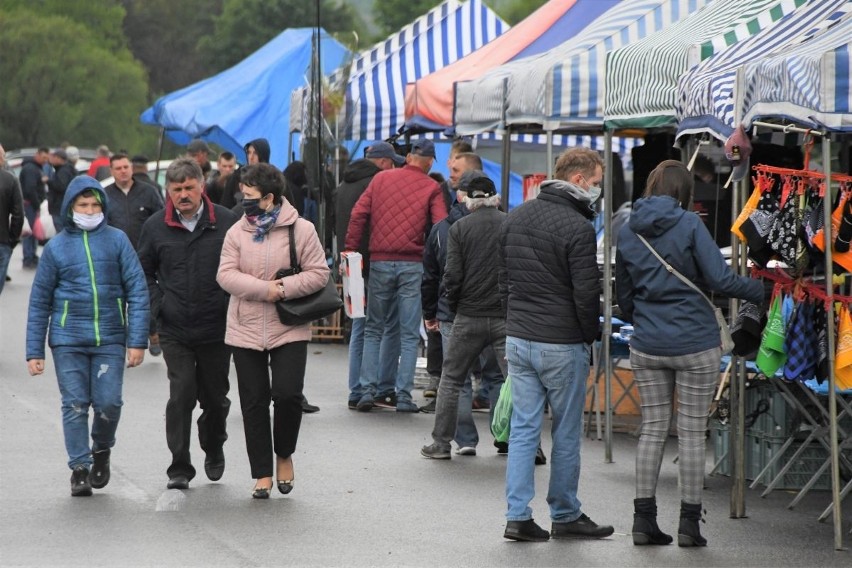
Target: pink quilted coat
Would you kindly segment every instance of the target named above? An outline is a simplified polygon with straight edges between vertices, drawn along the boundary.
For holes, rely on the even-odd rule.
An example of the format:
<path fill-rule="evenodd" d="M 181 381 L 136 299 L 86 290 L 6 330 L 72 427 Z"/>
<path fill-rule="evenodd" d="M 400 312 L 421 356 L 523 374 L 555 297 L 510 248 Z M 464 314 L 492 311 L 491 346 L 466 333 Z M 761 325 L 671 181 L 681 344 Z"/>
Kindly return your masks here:
<path fill-rule="evenodd" d="M 288 226 L 295 223 L 296 254 L 303 272 L 284 278 L 285 298 L 295 298 L 311 294 L 325 287 L 329 277 L 329 271 L 322 246 L 312 223 L 298 217 L 297 211 L 285 200 L 275 224 L 260 243 L 252 241 L 255 229 L 244 216 L 230 228 L 225 237 L 217 278 L 221 287 L 231 295 L 228 311 L 225 343 L 232 346 L 257 350 L 269 350 L 294 341 L 311 341 L 310 325 L 286 326 L 279 321 L 274 303 L 266 301 L 268 285 L 278 270 L 290 268 L 290 260 Z"/>

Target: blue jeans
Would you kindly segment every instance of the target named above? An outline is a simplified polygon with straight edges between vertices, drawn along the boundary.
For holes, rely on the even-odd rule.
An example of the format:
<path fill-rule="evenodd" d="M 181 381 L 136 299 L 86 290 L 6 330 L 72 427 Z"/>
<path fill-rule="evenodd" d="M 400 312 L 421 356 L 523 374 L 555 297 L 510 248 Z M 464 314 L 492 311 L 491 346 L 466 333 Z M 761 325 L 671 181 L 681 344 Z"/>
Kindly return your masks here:
<path fill-rule="evenodd" d="M 472 385 L 470 372 L 468 372 L 463 385 L 458 394 L 458 408 L 454 439 L 460 448 L 467 447 L 476 447 L 479 440 L 478 432 L 472 415 Z M 452 336 L 453 321 L 440 321 L 440 328 L 443 354 L 449 353 L 449 347 Z M 436 413 L 436 420 L 440 417 Z"/>
<path fill-rule="evenodd" d="M 379 377 L 377 389 L 377 393 L 381 395 L 395 392 L 396 376 L 399 357 L 399 330 L 398 322 L 396 327 L 383 335 L 380 346 L 380 358 Z M 365 318 L 354 318 L 352 322 L 348 354 L 349 360 L 349 400 L 358 401 L 362 394 L 361 381 L 360 383 L 364 342 Z"/>
<path fill-rule="evenodd" d="M 23 261 L 25 265 L 37 261 L 37 240 L 31 235 L 21 239 L 23 250 Z M 39 209 L 31 205 L 29 201 L 24 201 L 24 214 L 32 230 L 35 225 L 35 221 L 39 215 Z"/>
<path fill-rule="evenodd" d="M 116 344 L 100 346 L 59 346 L 52 349 L 55 367 L 61 396 L 64 434 L 69 467 L 73 468 L 79 465 L 90 467 L 92 463 L 91 452 L 112 448 L 115 443 L 115 434 L 121 413 L 125 347 Z M 89 406 L 94 410 L 91 432 L 92 446 L 89 445 Z"/>
<path fill-rule="evenodd" d="M 5 278 L 7 274 L 8 268 L 12 253 L 12 248 L 6 244 L 0 244 L 0 293 L 2 293 L 5 283 Z"/>
<path fill-rule="evenodd" d="M 396 379 L 397 402 L 411 402 L 418 347 L 420 341 L 421 303 L 420 289 L 423 267 L 421 262 L 373 261 L 370 266 L 370 272 L 361 375 L 362 394 L 376 397 L 379 386 L 380 346 L 384 335 L 391 333 L 396 323 L 393 317 L 394 309 L 398 314 L 400 357 Z"/>
<path fill-rule="evenodd" d="M 589 370 L 589 346 L 585 344 L 549 344 L 508 336 L 506 340 L 506 350 L 513 402 L 506 481 L 507 521 L 530 520 L 533 512 L 529 505 L 535 493 L 534 478 L 534 461 L 541 434 L 545 402 L 551 406 L 552 434 L 551 472 L 547 497 L 551 519 L 556 522 L 572 522 L 581 516 L 581 505 L 577 497 L 580 468 L 580 449 L 587 378 Z"/>

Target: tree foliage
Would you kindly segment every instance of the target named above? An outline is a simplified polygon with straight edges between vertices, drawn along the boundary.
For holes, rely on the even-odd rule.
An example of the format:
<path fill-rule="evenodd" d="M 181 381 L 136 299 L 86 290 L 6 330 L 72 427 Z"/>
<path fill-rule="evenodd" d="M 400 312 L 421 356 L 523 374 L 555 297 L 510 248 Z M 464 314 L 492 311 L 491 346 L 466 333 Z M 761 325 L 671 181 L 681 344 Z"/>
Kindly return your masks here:
<path fill-rule="evenodd" d="M 200 39 L 212 33 L 214 17 L 222 11 L 222 0 L 121 0 L 127 13 L 122 26 L 134 56 L 147 68 L 149 79 L 149 90 L 152 99 L 196 82 L 212 74 L 217 69 L 202 57 L 197 47 Z"/>
<path fill-rule="evenodd" d="M 214 27 L 211 34 L 201 38 L 198 44 L 204 58 L 217 72 L 232 66 L 252 53 L 287 28 L 311 27 L 316 25 L 316 2 L 309 0 L 224 0 L 222 13 L 213 19 Z M 340 3 L 340 0 L 321 0 L 321 25 L 328 32 L 348 32 L 358 25 L 358 19 L 349 5 Z"/>
<path fill-rule="evenodd" d="M 396 32 L 442 2 L 444 0 L 374 0 L 373 5 L 374 9 L 373 12 L 377 23 L 386 36 Z"/>
<path fill-rule="evenodd" d="M 514 0 L 505 8 L 498 12 L 502 19 L 511 25 L 516 24 L 524 19 L 536 10 L 548 2 L 550 0 Z"/>
<path fill-rule="evenodd" d="M 0 91 L 0 139 L 7 148 L 22 146 L 54 145 L 66 140 L 78 146 L 93 146 L 104 143 L 119 147 L 135 148 L 139 144 L 142 130 L 138 117 L 146 102 L 146 79 L 144 70 L 121 45 L 120 22 L 117 28 L 119 35 L 113 38 L 104 30 L 97 30 L 62 15 L 47 15 L 40 11 L 47 2 L 33 2 L 39 10 L 20 9 L 0 11 L 0 75 L 3 79 L 3 87 Z"/>

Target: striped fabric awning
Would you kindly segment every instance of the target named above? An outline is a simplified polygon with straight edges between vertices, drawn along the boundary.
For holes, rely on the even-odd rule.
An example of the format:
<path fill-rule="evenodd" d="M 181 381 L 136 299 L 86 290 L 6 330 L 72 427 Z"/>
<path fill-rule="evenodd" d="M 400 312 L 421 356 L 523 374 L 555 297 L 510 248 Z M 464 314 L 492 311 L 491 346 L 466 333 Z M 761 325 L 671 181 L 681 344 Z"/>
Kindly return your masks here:
<path fill-rule="evenodd" d="M 474 79 L 481 76 L 489 70 L 510 61 L 535 55 L 551 49 L 573 37 L 606 11 L 618 4 L 622 0 L 549 0 L 540 8 L 499 37 L 458 61 L 420 79 L 406 86 L 406 126 L 414 130 L 443 130 L 452 126 L 453 104 L 453 86 L 455 82 Z"/>
<path fill-rule="evenodd" d="M 606 52 L 642 38 L 688 16 L 707 4 L 711 0 L 624 0 L 598 18 L 572 39 L 545 53 L 501 66 L 474 81 L 456 83 L 455 112 L 456 131 L 460 133 L 476 133 L 506 125 L 536 124 L 548 131 L 568 127 L 585 127 L 603 125 L 603 77 Z M 571 120 L 562 120 L 569 115 Z"/>
<path fill-rule="evenodd" d="M 737 68 L 764 57 L 787 53 L 843 21 L 852 11 L 852 0 L 812 0 L 773 25 L 702 62 L 682 76 L 678 83 L 678 98 L 676 109 L 679 124 L 677 136 L 698 133 L 708 133 L 721 140 L 725 140 L 732 133 L 735 123 L 735 92 Z M 762 87 L 768 92 L 782 87 L 782 83 L 793 84 L 791 78 L 776 77 L 772 79 L 772 88 Z M 803 85 L 796 88 L 813 89 L 815 85 Z"/>
<path fill-rule="evenodd" d="M 675 110 L 678 78 L 686 71 L 701 61 L 772 24 L 808 1 L 806 0 L 726 0 L 713 2 L 691 16 L 676 23 L 662 31 L 608 53 L 606 57 L 606 100 L 604 115 L 607 126 L 613 128 L 637 128 L 676 127 Z"/>
<path fill-rule="evenodd" d="M 471 0 L 461 3 L 456 0 L 448 0 L 384 41 L 364 52 L 351 63 L 346 91 L 346 126 L 345 135 L 348 139 L 374 140 L 385 139 L 397 133 L 405 121 L 404 106 L 405 86 L 467 55 L 507 31 L 510 27 L 480 0 Z"/>
<path fill-rule="evenodd" d="M 753 120 L 768 117 L 781 117 L 809 127 L 822 128 L 838 131 L 852 131 L 852 93 L 850 86 L 852 31 L 852 15 L 848 15 L 829 29 L 788 51 L 751 61 L 744 66 L 744 78 L 743 124 L 750 125 Z"/>

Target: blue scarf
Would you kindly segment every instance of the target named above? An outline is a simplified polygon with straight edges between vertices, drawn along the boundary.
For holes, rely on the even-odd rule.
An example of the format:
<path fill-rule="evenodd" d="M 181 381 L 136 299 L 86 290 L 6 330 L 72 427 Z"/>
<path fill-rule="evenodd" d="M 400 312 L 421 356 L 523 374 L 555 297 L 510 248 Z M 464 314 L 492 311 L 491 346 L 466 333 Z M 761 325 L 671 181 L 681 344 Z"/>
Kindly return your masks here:
<path fill-rule="evenodd" d="M 265 236 L 274 225 L 281 209 L 281 204 L 271 210 L 256 216 L 248 216 L 246 217 L 249 222 L 256 227 L 253 237 L 253 242 L 262 242 Z"/>

